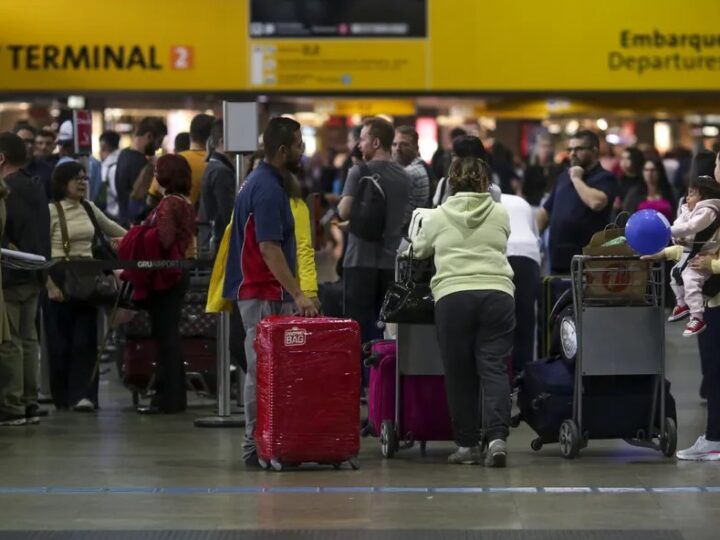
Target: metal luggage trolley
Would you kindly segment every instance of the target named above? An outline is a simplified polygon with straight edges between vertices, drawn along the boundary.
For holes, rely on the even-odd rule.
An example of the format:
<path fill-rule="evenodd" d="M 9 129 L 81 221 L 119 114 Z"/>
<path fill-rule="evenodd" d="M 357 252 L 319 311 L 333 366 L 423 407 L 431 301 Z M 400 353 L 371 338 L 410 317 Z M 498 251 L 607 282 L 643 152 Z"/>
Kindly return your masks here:
<path fill-rule="evenodd" d="M 646 427 L 639 428 L 634 438 L 624 438 L 629 444 L 656 450 L 669 457 L 674 454 L 677 441 L 676 420 L 666 417 L 665 358 L 665 265 L 642 261 L 637 257 L 620 257 L 574 256 L 571 268 L 573 302 L 576 320 L 577 347 L 572 418 L 564 421 L 560 429 L 560 449 L 565 458 L 575 458 L 582 448 L 586 447 L 591 436 L 583 427 L 583 383 L 585 377 L 628 375 L 647 375 L 653 378 L 652 401 Z M 613 294 L 598 294 L 597 282 Z"/>

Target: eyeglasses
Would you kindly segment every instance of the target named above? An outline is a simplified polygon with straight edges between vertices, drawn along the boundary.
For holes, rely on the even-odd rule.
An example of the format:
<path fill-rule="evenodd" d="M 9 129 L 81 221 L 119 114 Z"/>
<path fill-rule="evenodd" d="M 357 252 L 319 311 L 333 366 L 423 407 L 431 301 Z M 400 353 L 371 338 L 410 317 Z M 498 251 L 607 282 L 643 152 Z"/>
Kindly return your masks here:
<path fill-rule="evenodd" d="M 570 147 L 566 150 L 570 153 L 592 150 L 595 147 L 589 146 L 577 146 L 575 147 Z"/>
<path fill-rule="evenodd" d="M 72 177 L 71 181 L 83 182 L 87 182 L 90 180 L 89 176 L 78 176 L 73 178 Z"/>

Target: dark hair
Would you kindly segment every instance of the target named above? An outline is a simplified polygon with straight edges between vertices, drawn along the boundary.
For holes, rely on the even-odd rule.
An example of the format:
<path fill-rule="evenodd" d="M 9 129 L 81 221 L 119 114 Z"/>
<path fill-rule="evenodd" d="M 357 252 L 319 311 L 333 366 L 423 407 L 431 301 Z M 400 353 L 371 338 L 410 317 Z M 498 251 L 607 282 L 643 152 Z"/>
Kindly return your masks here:
<path fill-rule="evenodd" d="M 406 136 L 410 137 L 413 145 L 418 147 L 419 140 L 419 136 L 416 130 L 411 126 L 404 125 L 396 128 L 396 132 Z"/>
<path fill-rule="evenodd" d="M 645 160 L 645 163 L 652 163 L 656 170 L 658 175 L 658 190 L 663 198 L 670 202 L 674 215 L 676 210 L 676 202 L 675 194 L 668 179 L 665 167 L 661 159 L 656 157 L 653 157 Z M 644 192 L 644 196 L 647 197 L 647 189 L 644 181 L 642 185 L 645 189 Z"/>
<path fill-rule="evenodd" d="M 216 119 L 212 124 L 207 142 L 208 146 L 211 151 L 215 151 L 218 145 L 220 139 L 224 137 L 224 123 L 223 119 Z"/>
<path fill-rule="evenodd" d="M 475 136 L 460 136 L 454 140 L 452 150 L 454 155 L 459 158 L 472 157 L 488 161 L 488 154 L 481 140 Z"/>
<path fill-rule="evenodd" d="M 382 149 L 388 151 L 392 150 L 392 145 L 394 138 L 395 130 L 390 122 L 380 117 L 373 117 L 364 121 L 363 126 L 368 128 L 368 132 L 371 137 L 379 140 Z"/>
<path fill-rule="evenodd" d="M 198 143 L 204 145 L 206 144 L 211 132 L 211 129 L 214 123 L 215 119 L 213 116 L 202 113 L 193 117 L 190 126 L 190 138 L 192 142 Z"/>
<path fill-rule="evenodd" d="M 36 135 L 36 137 L 42 137 L 49 138 L 53 139 L 53 142 L 56 138 L 56 134 L 52 131 L 48 129 L 41 129 Z"/>
<path fill-rule="evenodd" d="M 273 117 L 269 122 L 263 133 L 263 143 L 266 154 L 269 159 L 273 159 L 282 145 L 288 147 L 293 143 L 295 133 L 300 132 L 301 125 L 295 120 L 285 117 Z"/>
<path fill-rule="evenodd" d="M 627 152 L 629 154 L 631 163 L 631 170 L 636 176 L 640 176 L 642 172 L 642 169 L 646 160 L 642 152 L 636 147 L 631 146 L 624 149 L 623 152 Z"/>
<path fill-rule="evenodd" d="M 67 189 L 68 183 L 82 173 L 85 173 L 85 169 L 79 162 L 73 161 L 68 161 L 55 167 L 52 174 L 51 181 L 51 195 L 53 200 L 59 202 L 66 198 L 67 194 Z"/>
<path fill-rule="evenodd" d="M 248 163 L 246 171 L 246 177 L 255 169 L 254 165 L 255 161 L 259 160 L 263 160 L 265 157 L 265 152 L 262 150 L 256 150 L 251 156 Z"/>
<path fill-rule="evenodd" d="M 26 130 L 30 131 L 33 135 L 34 137 L 37 133 L 37 130 L 31 125 L 24 121 L 22 122 L 17 122 L 13 130 L 14 135 L 15 134 L 19 134 L 17 133 L 22 130 Z"/>
<path fill-rule="evenodd" d="M 174 150 L 177 152 L 182 152 L 190 149 L 190 142 L 191 138 L 189 132 L 182 132 L 177 134 L 174 140 Z"/>
<path fill-rule="evenodd" d="M 155 168 L 155 175 L 158 182 L 165 190 L 166 194 L 173 194 L 190 195 L 192 184 L 192 174 L 191 169 L 187 161 L 184 157 L 174 154 L 168 154 L 160 157 L 157 161 Z"/>
<path fill-rule="evenodd" d="M 18 166 L 22 166 L 25 162 L 27 158 L 27 154 L 25 144 L 19 136 L 10 132 L 0 133 L 0 154 L 4 155 L 6 160 L 12 165 Z"/>
<path fill-rule="evenodd" d="M 690 170 L 690 179 L 702 176 L 707 176 L 714 177 L 714 173 L 716 160 L 716 153 L 703 149 L 702 149 L 693 157 Z"/>
<path fill-rule="evenodd" d="M 99 139 L 101 143 L 104 143 L 110 147 L 111 149 L 116 150 L 119 148 L 120 140 L 120 136 L 116 131 L 109 130 L 102 133 Z"/>
<path fill-rule="evenodd" d="M 714 199 L 720 198 L 720 185 L 715 180 L 713 176 L 703 175 L 698 177 L 691 177 L 689 185 L 689 189 L 698 190 L 701 200 Z"/>
<path fill-rule="evenodd" d="M 160 117 L 145 117 L 139 123 L 135 132 L 135 136 L 142 136 L 150 132 L 155 139 L 167 135 L 167 127 L 164 122 Z"/>
<path fill-rule="evenodd" d="M 352 128 L 352 132 L 353 136 L 356 141 L 359 141 L 363 125 L 357 125 Z"/>
<path fill-rule="evenodd" d="M 457 127 L 458 128 L 453 128 L 450 132 L 450 138 L 453 140 L 459 137 L 463 137 L 467 135 L 467 133 L 464 129 Z"/>
<path fill-rule="evenodd" d="M 600 145 L 600 141 L 598 135 L 592 131 L 588 130 L 580 130 L 575 133 L 571 138 L 578 138 L 582 139 L 586 142 L 590 143 L 591 147 L 599 149 Z"/>

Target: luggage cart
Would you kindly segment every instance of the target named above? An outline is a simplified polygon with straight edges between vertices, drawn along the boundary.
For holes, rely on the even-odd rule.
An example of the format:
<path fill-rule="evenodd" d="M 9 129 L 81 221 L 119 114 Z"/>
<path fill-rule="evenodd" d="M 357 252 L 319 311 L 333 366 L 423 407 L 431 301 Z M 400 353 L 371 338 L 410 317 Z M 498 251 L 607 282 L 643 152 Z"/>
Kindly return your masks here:
<path fill-rule="evenodd" d="M 571 273 L 577 347 L 572 417 L 562 423 L 559 436 L 561 452 L 565 458 L 575 458 L 592 437 L 592 433 L 586 430 L 583 421 L 583 387 L 587 377 L 639 375 L 650 376 L 653 381 L 650 414 L 645 426 L 639 427 L 634 437 L 619 436 L 631 445 L 654 449 L 669 457 L 673 455 L 677 444 L 677 429 L 675 420 L 666 416 L 665 355 L 665 265 L 641 261 L 639 257 L 605 257 L 575 256 L 572 261 Z"/>
<path fill-rule="evenodd" d="M 396 324 L 397 353 L 395 375 L 395 399 L 394 420 L 384 420 L 380 427 L 381 454 L 386 458 L 393 458 L 399 450 L 414 448 L 416 442 L 419 443 L 421 455 L 425 456 L 427 442 L 453 440 L 452 428 L 448 412 L 447 428 L 433 431 L 447 431 L 438 437 L 423 438 L 403 424 L 403 378 L 417 376 L 445 377 L 434 324 Z M 399 255 L 396 260 L 395 276 L 399 281 L 404 264 L 409 264 L 406 257 Z M 445 399 L 442 406 L 446 406 Z M 426 277 L 430 277 L 431 271 Z"/>

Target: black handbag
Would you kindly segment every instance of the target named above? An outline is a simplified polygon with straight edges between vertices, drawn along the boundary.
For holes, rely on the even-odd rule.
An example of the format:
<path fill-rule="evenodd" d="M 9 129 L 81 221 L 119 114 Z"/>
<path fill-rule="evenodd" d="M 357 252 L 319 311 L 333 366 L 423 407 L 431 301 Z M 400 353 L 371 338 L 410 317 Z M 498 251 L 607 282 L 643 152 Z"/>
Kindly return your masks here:
<path fill-rule="evenodd" d="M 81 302 L 98 306 L 115 304 L 118 293 L 118 284 L 114 274 L 103 272 L 88 262 L 95 258 L 70 258 L 70 243 L 66 217 L 60 202 L 55 202 L 61 233 L 62 243 L 66 261 L 77 260 L 89 261 L 81 265 L 65 265 L 60 263 L 50 271 L 51 277 L 62 292 L 65 301 Z M 102 233 L 89 204 L 83 201 L 83 205 L 93 225 L 95 231 L 93 242 L 94 246 L 105 246 L 98 248 L 94 248 L 94 253 L 107 257 L 114 252 Z"/>
<path fill-rule="evenodd" d="M 427 273 L 423 271 L 418 271 L 418 267 L 427 262 L 414 259 L 412 246 L 409 251 L 408 260 L 401 264 L 400 281 L 393 283 L 387 291 L 380 312 L 380 320 L 384 322 L 408 324 L 434 324 L 434 298 L 428 282 L 416 280 L 415 275 Z"/>

